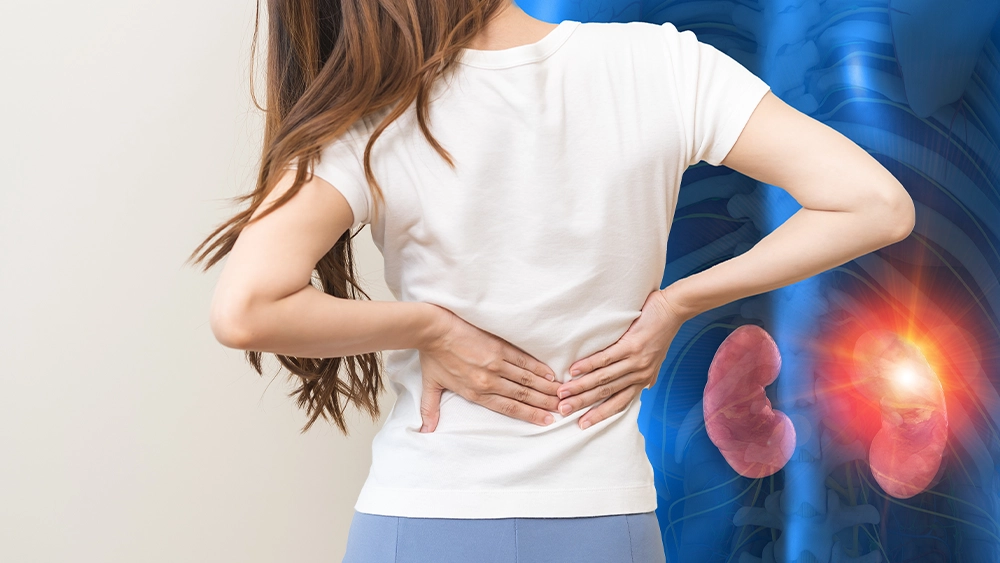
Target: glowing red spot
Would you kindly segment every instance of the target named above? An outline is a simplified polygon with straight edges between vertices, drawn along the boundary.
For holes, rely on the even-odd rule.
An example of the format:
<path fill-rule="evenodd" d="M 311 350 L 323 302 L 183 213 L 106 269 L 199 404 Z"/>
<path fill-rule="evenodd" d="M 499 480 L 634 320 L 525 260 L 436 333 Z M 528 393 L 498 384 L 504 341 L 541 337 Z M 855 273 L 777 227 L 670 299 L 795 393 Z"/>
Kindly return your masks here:
<path fill-rule="evenodd" d="M 870 400 L 877 402 L 880 408 L 882 426 L 872 441 L 869 452 L 869 461 L 874 478 L 887 493 L 896 498 L 909 498 L 925 490 L 931 483 L 940 467 L 948 433 L 948 421 L 944 392 L 941 382 L 919 347 L 890 331 L 879 329 L 863 333 L 855 344 L 852 380 L 857 389 Z"/>

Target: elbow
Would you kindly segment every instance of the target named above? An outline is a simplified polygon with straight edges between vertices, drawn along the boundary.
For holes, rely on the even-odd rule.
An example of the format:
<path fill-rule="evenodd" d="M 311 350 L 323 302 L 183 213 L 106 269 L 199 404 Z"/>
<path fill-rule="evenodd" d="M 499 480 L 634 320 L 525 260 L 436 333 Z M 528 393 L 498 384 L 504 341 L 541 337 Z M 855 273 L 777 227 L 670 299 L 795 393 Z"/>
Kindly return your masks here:
<path fill-rule="evenodd" d="M 911 197 L 905 193 L 898 201 L 893 204 L 893 224 L 896 228 L 893 238 L 894 243 L 900 241 L 908 237 L 915 227 L 915 206 Z"/>
<path fill-rule="evenodd" d="M 249 320 L 248 308 L 245 301 L 230 298 L 222 299 L 217 296 L 212 300 L 209 317 L 210 328 L 216 340 L 225 347 L 242 350 L 251 350 L 256 348 L 255 336 L 256 332 Z"/>
<path fill-rule="evenodd" d="M 891 244 L 898 242 L 908 237 L 915 227 L 915 204 L 903 185 L 898 183 L 880 197 L 879 211 L 876 218 L 879 226 L 888 231 L 887 236 Z"/>

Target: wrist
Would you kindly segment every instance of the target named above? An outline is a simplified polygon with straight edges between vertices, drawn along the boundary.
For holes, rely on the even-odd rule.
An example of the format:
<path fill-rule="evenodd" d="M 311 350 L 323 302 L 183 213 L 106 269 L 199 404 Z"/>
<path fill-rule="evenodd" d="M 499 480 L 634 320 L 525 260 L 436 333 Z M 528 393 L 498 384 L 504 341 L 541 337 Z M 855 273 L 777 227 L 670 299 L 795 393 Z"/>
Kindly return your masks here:
<path fill-rule="evenodd" d="M 425 302 L 420 302 L 423 312 L 422 317 L 421 328 L 418 332 L 417 342 L 415 348 L 422 350 L 426 348 L 433 342 L 440 338 L 446 331 L 448 318 L 451 313 L 445 309 L 433 304 Z"/>
<path fill-rule="evenodd" d="M 692 305 L 685 299 L 683 279 L 669 285 L 665 288 L 659 290 L 667 304 L 674 312 L 677 315 L 686 321 L 694 317 L 703 312 Z"/>

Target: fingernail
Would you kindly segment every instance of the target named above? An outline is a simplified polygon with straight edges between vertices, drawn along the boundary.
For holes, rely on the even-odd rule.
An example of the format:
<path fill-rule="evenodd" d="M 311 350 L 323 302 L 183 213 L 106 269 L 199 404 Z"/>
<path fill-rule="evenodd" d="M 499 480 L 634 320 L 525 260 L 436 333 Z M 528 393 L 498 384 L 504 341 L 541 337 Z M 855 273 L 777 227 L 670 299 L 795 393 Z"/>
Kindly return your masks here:
<path fill-rule="evenodd" d="M 554 417 L 550 414 L 547 414 L 544 420 L 545 425 L 546 424 L 550 424 L 554 421 Z"/>
<path fill-rule="evenodd" d="M 564 415 L 568 414 L 572 409 L 573 408 L 569 405 L 567 404 L 560 407 L 560 412 Z"/>
<path fill-rule="evenodd" d="M 570 392 L 567 390 L 561 390 L 563 391 L 559 391 L 558 395 L 560 399 L 564 399 L 565 397 L 569 396 Z"/>
<path fill-rule="evenodd" d="M 554 381 L 555 379 L 554 374 L 553 374 L 550 373 L 545 376 L 549 381 Z"/>
<path fill-rule="evenodd" d="M 581 374 L 579 369 L 575 369 L 571 371 L 571 375 L 574 376 Z"/>
<path fill-rule="evenodd" d="M 585 420 L 581 422 L 581 429 L 585 429 L 591 425 L 591 424 L 589 420 Z"/>
<path fill-rule="evenodd" d="M 420 431 L 421 433 L 426 432 L 426 428 L 427 428 L 426 424 L 425 424 L 421 426 Z"/>

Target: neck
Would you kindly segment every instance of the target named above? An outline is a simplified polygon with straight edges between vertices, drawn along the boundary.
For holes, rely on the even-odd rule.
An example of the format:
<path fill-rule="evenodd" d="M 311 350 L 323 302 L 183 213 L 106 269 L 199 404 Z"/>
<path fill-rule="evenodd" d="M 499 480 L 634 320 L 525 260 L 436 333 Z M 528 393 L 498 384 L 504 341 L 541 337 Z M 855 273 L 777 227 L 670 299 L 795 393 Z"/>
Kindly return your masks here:
<path fill-rule="evenodd" d="M 498 13 L 474 39 L 468 47 L 479 50 L 498 50 L 535 42 L 546 35 L 556 25 L 531 17 L 512 1 L 500 9 Z"/>

